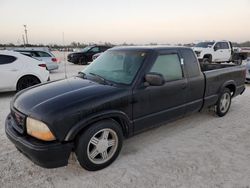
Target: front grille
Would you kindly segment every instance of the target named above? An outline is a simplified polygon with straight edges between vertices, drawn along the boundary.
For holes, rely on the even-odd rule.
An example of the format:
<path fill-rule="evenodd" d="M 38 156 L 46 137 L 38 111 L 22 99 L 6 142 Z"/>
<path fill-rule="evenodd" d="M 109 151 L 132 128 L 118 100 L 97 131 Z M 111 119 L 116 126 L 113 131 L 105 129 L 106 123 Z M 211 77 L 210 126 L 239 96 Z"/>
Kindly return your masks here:
<path fill-rule="evenodd" d="M 14 121 L 14 122 L 13 126 L 15 130 L 22 134 L 25 132 L 25 115 L 24 115 L 21 113 L 17 111 L 12 109 L 11 111 L 11 115 Z"/>

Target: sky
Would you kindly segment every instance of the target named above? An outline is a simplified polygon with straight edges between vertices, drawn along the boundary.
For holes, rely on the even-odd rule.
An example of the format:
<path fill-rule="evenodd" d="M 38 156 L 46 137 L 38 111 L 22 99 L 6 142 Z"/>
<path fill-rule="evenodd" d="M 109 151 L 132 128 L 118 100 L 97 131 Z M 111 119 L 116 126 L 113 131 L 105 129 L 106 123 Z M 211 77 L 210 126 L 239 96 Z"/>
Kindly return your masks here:
<path fill-rule="evenodd" d="M 82 43 L 91 43 L 110 42 L 115 44 L 124 43 L 122 42 L 141 44 L 152 43 L 165 44 L 188 43 L 205 40 L 229 40 L 239 42 L 250 40 L 250 0 L 0 0 L 0 43 L 8 43 L 21 44 L 24 31 L 23 25 L 26 24 L 28 29 L 29 42 L 33 44 L 63 44 L 63 32 L 66 45 L 74 41 Z"/>

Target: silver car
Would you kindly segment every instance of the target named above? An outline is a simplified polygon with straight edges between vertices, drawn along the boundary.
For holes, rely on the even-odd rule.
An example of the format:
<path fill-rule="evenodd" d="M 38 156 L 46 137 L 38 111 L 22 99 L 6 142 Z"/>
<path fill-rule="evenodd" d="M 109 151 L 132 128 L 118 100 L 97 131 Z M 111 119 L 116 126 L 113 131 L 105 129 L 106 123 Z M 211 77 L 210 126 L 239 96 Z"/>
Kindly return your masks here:
<path fill-rule="evenodd" d="M 49 70 L 49 71 L 58 69 L 59 67 L 58 63 L 60 63 L 58 59 L 50 52 L 49 51 L 35 50 L 24 49 L 22 50 L 14 50 L 18 52 L 19 52 L 24 55 L 29 56 L 41 61 L 45 62 L 47 70 Z"/>
<path fill-rule="evenodd" d="M 246 81 L 244 82 L 249 83 L 250 83 L 250 56 L 247 60 L 246 65 Z"/>

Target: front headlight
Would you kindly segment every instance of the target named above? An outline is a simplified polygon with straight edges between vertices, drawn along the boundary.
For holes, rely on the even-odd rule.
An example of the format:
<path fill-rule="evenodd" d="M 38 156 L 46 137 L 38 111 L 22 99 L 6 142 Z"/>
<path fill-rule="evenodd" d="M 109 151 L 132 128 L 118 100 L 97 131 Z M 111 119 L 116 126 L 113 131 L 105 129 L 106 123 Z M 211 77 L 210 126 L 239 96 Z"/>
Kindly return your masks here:
<path fill-rule="evenodd" d="M 55 140 L 55 136 L 52 133 L 47 126 L 47 125 L 40 121 L 33 119 L 29 117 L 28 116 L 26 123 L 27 133 L 32 136 L 38 139 L 46 141 L 51 141 Z"/>
<path fill-rule="evenodd" d="M 199 51 L 195 51 L 195 52 L 198 58 L 200 56 L 201 52 Z"/>

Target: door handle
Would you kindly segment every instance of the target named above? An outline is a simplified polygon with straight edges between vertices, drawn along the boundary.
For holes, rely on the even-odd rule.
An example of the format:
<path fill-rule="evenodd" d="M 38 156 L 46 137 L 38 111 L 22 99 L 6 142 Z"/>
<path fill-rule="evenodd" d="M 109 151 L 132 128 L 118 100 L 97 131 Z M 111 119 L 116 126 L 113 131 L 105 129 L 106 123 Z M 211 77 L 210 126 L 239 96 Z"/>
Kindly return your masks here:
<path fill-rule="evenodd" d="M 181 88 L 184 89 L 188 88 L 187 87 L 187 85 L 188 84 L 185 83 L 181 84 Z"/>

